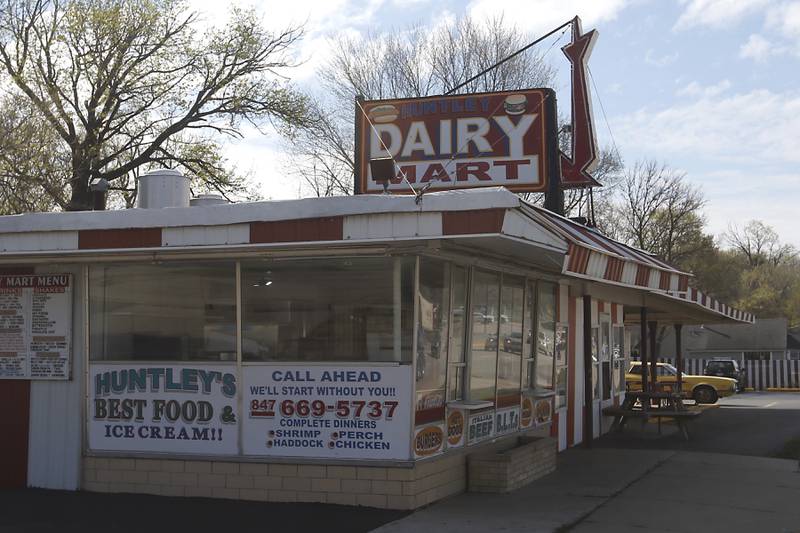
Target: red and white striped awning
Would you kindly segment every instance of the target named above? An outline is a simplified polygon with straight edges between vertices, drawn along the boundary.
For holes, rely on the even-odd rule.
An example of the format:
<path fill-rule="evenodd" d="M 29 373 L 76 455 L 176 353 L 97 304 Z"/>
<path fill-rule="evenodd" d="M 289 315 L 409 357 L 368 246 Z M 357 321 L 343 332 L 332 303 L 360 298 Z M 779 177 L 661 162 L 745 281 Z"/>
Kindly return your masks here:
<path fill-rule="evenodd" d="M 649 253 L 610 239 L 598 231 L 534 205 L 526 204 L 526 208 L 541 223 L 567 241 L 568 248 L 563 267 L 563 274 L 605 283 L 650 290 L 678 300 L 690 301 L 711 311 L 737 321 L 754 322 L 754 315 L 733 308 L 689 285 L 692 273 L 684 272 Z"/>

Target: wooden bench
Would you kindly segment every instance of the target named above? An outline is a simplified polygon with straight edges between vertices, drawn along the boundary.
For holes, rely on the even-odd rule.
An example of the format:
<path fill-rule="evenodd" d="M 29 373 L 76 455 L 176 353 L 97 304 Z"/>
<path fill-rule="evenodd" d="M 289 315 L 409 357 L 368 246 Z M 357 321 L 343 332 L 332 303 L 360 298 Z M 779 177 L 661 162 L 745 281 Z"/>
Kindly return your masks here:
<path fill-rule="evenodd" d="M 626 423 L 629 418 L 637 418 L 642 420 L 642 426 L 651 418 L 656 418 L 659 422 L 659 434 L 661 430 L 660 423 L 662 418 L 669 418 L 674 419 L 686 441 L 690 440 L 687 423 L 702 414 L 702 410 L 685 408 L 679 410 L 668 408 L 631 408 L 620 406 L 602 408 L 602 414 L 605 416 L 614 416 L 614 421 L 611 428 L 612 431 L 622 432 Z"/>

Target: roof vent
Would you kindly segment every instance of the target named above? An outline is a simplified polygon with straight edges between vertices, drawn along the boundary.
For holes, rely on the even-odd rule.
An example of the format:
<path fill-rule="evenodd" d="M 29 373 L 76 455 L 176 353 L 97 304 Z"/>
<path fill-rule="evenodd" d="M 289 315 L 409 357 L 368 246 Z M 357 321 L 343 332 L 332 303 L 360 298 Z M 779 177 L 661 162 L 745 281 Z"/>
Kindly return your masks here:
<path fill-rule="evenodd" d="M 189 178 L 182 175 L 180 171 L 172 169 L 156 169 L 138 178 L 138 196 L 137 207 L 147 209 L 173 207 L 188 207 L 190 194 L 189 185 Z"/>
<path fill-rule="evenodd" d="M 190 200 L 190 206 L 195 207 L 203 207 L 217 205 L 222 205 L 230 203 L 224 197 L 218 194 L 201 194 L 196 197 Z"/>

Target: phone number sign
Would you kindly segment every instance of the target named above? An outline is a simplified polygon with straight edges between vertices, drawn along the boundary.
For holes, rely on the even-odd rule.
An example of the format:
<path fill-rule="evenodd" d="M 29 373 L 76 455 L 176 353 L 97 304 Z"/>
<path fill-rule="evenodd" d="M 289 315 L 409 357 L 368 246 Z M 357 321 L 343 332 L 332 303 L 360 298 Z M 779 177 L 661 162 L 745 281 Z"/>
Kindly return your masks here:
<path fill-rule="evenodd" d="M 410 366 L 370 366 L 348 367 L 285 365 L 246 366 L 244 373 L 243 430 L 242 448 L 245 455 L 354 459 L 410 459 L 411 371 Z"/>

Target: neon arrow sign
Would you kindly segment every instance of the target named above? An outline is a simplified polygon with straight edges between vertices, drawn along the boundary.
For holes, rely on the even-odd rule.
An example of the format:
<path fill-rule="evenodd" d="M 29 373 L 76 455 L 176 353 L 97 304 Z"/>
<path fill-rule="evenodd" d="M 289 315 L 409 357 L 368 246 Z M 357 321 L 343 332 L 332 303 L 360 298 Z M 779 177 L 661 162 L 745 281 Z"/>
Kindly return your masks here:
<path fill-rule="evenodd" d="M 572 22 L 572 42 L 561 49 L 571 62 L 572 100 L 571 104 L 572 118 L 571 158 L 562 152 L 560 156 L 562 188 L 571 188 L 601 185 L 591 175 L 598 162 L 596 137 L 592 117 L 591 98 L 586 77 L 588 60 L 598 35 L 595 29 L 582 35 L 580 18 L 576 16 Z"/>

